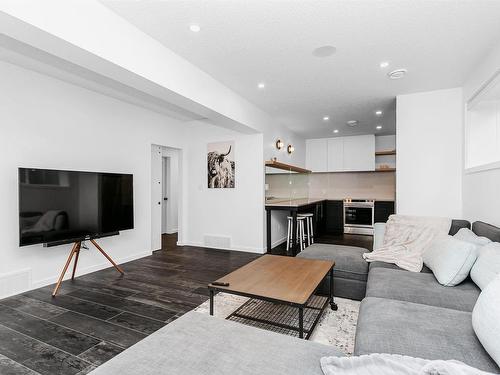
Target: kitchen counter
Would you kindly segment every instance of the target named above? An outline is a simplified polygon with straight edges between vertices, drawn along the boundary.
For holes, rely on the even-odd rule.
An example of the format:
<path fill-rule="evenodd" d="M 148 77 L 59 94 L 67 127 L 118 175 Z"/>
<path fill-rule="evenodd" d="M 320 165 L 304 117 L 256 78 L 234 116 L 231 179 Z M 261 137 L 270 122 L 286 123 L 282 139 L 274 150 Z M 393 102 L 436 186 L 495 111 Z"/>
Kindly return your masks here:
<path fill-rule="evenodd" d="M 296 208 L 316 204 L 326 200 L 322 198 L 298 198 L 294 199 L 280 198 L 273 198 L 266 201 L 265 205 L 266 209 L 276 207 L 283 207 Z"/>

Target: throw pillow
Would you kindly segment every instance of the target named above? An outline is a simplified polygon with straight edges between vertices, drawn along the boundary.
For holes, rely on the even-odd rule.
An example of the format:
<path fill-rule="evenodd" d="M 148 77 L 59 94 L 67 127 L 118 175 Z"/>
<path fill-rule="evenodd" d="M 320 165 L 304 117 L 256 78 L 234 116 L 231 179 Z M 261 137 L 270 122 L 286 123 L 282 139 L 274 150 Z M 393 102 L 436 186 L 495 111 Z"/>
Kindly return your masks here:
<path fill-rule="evenodd" d="M 477 369 L 455 360 L 428 360 L 395 354 L 381 354 L 375 353 L 373 354 L 349 357 L 324 357 L 320 359 L 321 368 L 324 375 L 433 375 L 437 374 L 446 375 L 485 375 L 490 374 Z"/>
<path fill-rule="evenodd" d="M 438 237 L 433 241 L 423 255 L 423 260 L 425 265 L 432 270 L 434 275 L 440 284 L 447 286 L 453 286 L 457 285 L 467 278 L 472 267 L 477 258 L 477 246 L 472 243 L 459 240 L 451 236 L 447 235 Z"/>
<path fill-rule="evenodd" d="M 500 366 L 500 345 L 498 344 L 500 335 L 500 274 L 493 280 L 487 286 L 481 293 L 472 312 L 472 325 L 477 337 L 485 349 L 495 362 Z"/>
<path fill-rule="evenodd" d="M 500 243 L 496 242 L 490 242 L 489 244 L 485 245 L 480 249 L 477 260 L 471 270 L 470 274 L 472 279 L 479 287 L 482 290 L 498 275 L 500 274 Z"/>
<path fill-rule="evenodd" d="M 491 242 L 491 240 L 486 237 L 477 236 L 473 231 L 467 228 L 462 228 L 453 236 L 456 238 L 460 240 L 473 243 L 479 246 L 482 246 L 487 244 Z"/>

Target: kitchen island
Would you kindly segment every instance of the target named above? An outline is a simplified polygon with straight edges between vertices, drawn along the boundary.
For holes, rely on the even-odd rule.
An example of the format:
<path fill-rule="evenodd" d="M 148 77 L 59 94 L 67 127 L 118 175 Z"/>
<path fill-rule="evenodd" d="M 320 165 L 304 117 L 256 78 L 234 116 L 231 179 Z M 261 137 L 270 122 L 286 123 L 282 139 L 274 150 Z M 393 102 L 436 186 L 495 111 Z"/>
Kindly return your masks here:
<path fill-rule="evenodd" d="M 267 199 L 265 204 L 266 216 L 266 242 L 267 252 L 271 253 L 271 214 L 273 210 L 286 211 L 290 212 L 290 216 L 293 218 L 292 239 L 293 244 L 288 255 L 296 256 L 297 250 L 297 216 L 298 212 L 311 212 L 315 214 L 317 219 L 318 215 L 322 212 L 325 199 L 311 198 L 298 198 L 294 199 L 278 198 Z"/>

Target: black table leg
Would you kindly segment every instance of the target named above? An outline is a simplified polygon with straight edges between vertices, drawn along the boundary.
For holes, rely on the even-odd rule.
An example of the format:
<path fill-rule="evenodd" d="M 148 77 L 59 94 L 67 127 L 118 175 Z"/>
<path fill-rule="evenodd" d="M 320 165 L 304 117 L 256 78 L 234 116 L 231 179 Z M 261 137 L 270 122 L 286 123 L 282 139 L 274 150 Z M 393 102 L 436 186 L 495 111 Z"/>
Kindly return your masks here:
<path fill-rule="evenodd" d="M 338 306 L 337 305 L 334 301 L 333 286 L 333 267 L 329 272 L 329 279 L 330 277 L 329 284 L 330 302 L 331 309 L 334 311 L 336 311 L 338 310 Z"/>
<path fill-rule="evenodd" d="M 209 312 L 213 317 L 214 311 L 214 290 L 210 289 L 209 291 L 210 297 L 210 305 Z"/>
<path fill-rule="evenodd" d="M 303 307 L 299 307 L 299 338 L 301 338 L 302 339 L 304 335 L 303 324 Z"/>
<path fill-rule="evenodd" d="M 271 246 L 272 248 L 271 239 L 271 210 L 266 210 L 266 234 L 267 248 L 267 252 L 270 253 L 271 253 Z"/>
<path fill-rule="evenodd" d="M 290 249 L 292 254 L 290 255 L 295 256 L 297 252 L 297 211 L 295 210 L 291 212 L 292 220 L 292 245 Z"/>

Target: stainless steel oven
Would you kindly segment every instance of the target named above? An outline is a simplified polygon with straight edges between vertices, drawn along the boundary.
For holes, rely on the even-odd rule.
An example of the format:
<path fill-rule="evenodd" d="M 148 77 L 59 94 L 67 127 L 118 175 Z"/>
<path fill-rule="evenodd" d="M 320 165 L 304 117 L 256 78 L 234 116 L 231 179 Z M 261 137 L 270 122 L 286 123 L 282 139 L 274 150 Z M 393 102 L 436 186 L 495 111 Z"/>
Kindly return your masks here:
<path fill-rule="evenodd" d="M 358 234 L 373 235 L 374 213 L 374 200 L 370 199 L 352 199 L 346 198 L 343 203 L 344 209 L 344 233 Z"/>

